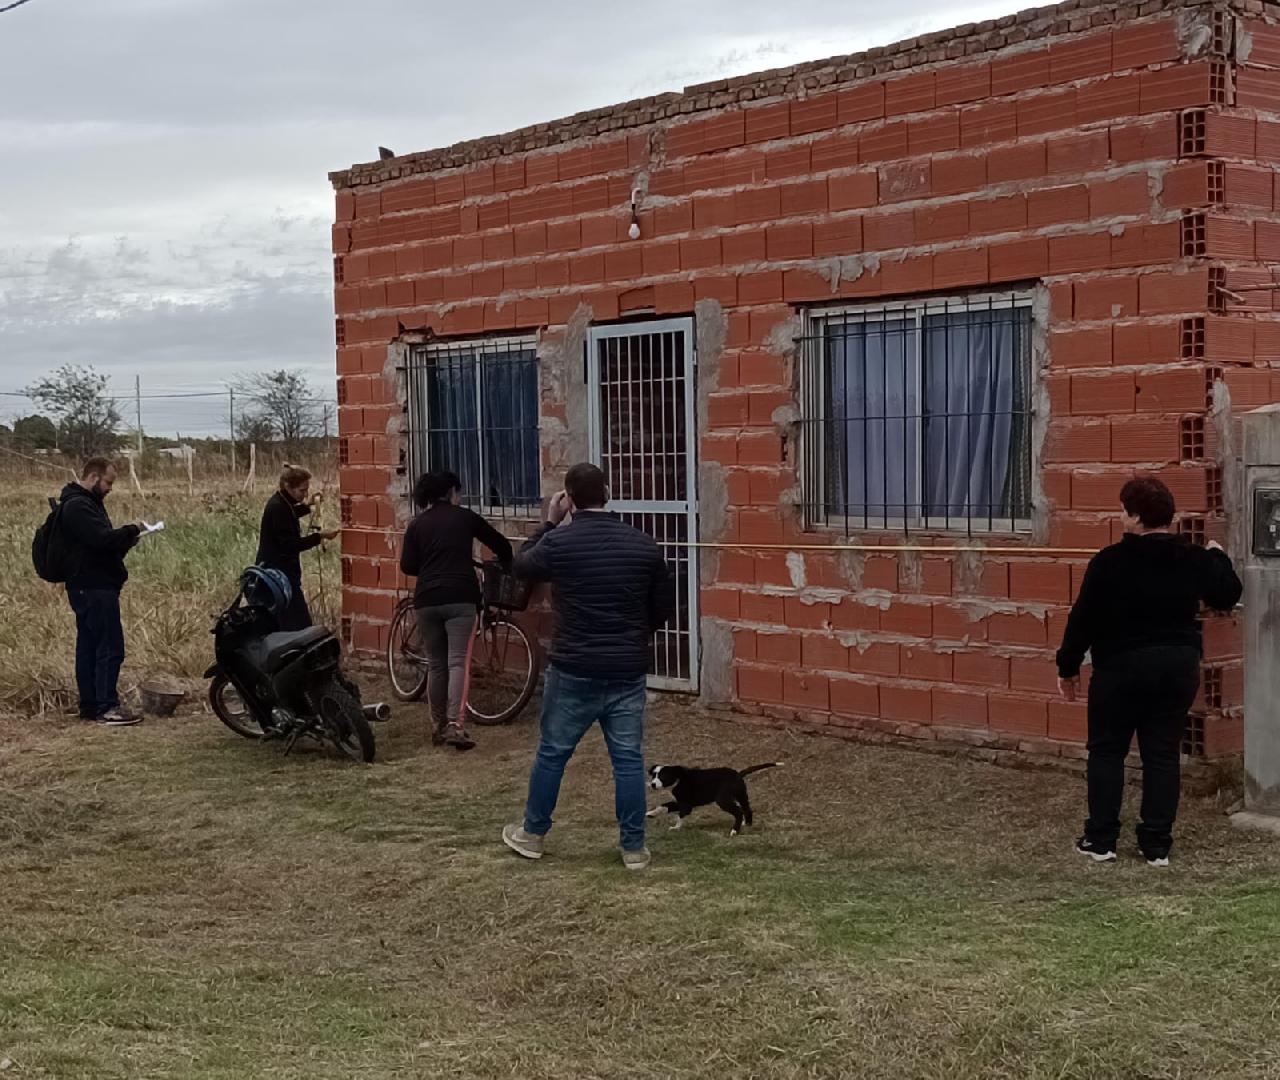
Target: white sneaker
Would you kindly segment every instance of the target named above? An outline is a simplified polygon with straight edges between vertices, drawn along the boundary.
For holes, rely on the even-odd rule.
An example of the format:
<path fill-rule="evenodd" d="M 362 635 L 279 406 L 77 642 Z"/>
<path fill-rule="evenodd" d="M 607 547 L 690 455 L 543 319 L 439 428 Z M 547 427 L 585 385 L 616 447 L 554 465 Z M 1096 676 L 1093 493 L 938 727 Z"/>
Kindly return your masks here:
<path fill-rule="evenodd" d="M 503 842 L 514 851 L 523 857 L 534 860 L 540 859 L 543 854 L 544 837 L 526 832 L 521 825 L 510 824 L 503 827 L 502 834 Z"/>

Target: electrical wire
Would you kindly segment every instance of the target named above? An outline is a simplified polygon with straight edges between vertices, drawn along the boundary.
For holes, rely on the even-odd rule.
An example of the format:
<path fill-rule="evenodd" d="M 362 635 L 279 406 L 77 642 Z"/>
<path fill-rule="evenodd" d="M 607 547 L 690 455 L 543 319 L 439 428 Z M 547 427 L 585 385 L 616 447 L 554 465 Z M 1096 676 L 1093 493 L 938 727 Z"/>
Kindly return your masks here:
<path fill-rule="evenodd" d="M 0 14 L 10 11 L 27 3 L 31 0 L 13 0 L 15 1 L 4 6 L 0 6 Z"/>

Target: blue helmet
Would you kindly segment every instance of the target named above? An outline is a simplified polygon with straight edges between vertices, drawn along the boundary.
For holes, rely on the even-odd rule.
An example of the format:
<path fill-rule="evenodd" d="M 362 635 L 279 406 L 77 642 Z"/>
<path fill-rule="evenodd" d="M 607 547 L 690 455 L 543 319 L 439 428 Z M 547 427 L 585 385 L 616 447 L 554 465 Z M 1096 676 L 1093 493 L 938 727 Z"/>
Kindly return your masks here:
<path fill-rule="evenodd" d="M 286 575 L 278 570 L 260 566 L 252 566 L 245 571 L 241 579 L 241 589 L 246 602 L 249 606 L 263 609 L 276 618 L 282 617 L 292 598 L 292 587 Z"/>

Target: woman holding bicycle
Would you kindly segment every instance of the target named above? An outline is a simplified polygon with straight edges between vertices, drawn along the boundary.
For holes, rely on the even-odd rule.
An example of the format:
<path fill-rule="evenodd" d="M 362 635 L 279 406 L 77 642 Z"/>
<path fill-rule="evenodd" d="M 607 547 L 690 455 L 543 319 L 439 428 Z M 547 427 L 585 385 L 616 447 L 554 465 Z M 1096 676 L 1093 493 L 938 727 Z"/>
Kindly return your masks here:
<path fill-rule="evenodd" d="M 415 485 L 414 500 L 420 511 L 407 528 L 401 553 L 401 568 L 406 576 L 416 577 L 414 604 L 428 669 L 427 693 L 433 725 L 433 744 L 445 744 L 467 751 L 476 745 L 465 729 L 467 686 L 481 594 L 473 559 L 473 545 L 477 540 L 489 548 L 503 565 L 510 565 L 513 553 L 510 543 L 481 516 L 460 505 L 461 480 L 451 471 L 433 471 L 422 476 Z"/>

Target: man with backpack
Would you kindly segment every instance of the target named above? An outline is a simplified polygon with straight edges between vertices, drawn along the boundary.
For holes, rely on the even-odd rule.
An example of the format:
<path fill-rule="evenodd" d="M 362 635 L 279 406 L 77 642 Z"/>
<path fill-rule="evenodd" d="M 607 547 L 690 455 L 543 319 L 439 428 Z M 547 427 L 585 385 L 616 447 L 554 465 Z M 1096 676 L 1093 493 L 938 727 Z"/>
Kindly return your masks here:
<path fill-rule="evenodd" d="M 128 576 L 124 561 L 126 553 L 136 544 L 143 528 L 139 522 L 114 529 L 103 503 L 111 491 L 117 476 L 115 466 L 105 457 L 92 457 L 84 463 L 79 481 L 67 484 L 32 546 L 36 571 L 46 580 L 64 582 L 77 625 L 76 674 L 81 719 L 109 726 L 126 726 L 138 723 L 141 717 L 121 706 L 118 693 L 118 676 L 125 657 L 125 644 L 120 612 L 120 592 Z"/>

